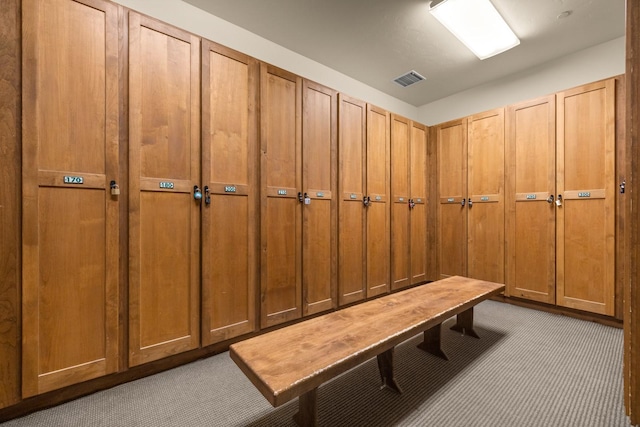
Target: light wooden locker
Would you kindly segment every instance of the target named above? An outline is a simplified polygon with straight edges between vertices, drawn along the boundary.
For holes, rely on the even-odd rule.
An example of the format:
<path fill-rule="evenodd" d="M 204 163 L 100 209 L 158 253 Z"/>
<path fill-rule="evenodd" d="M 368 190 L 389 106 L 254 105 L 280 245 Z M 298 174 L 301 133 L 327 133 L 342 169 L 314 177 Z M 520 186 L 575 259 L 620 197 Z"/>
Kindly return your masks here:
<path fill-rule="evenodd" d="M 615 79 L 609 79 L 569 90 L 557 94 L 557 187 L 558 197 L 562 197 L 562 205 L 557 210 L 557 304 L 563 306 L 611 316 L 615 314 L 615 116 Z"/>
<path fill-rule="evenodd" d="M 390 155 L 389 112 L 340 94 L 339 99 L 339 183 L 340 204 L 339 211 L 339 286 L 340 306 L 389 292 L 390 253 L 389 234 L 390 217 L 389 212 L 389 159 Z"/>
<path fill-rule="evenodd" d="M 507 158 L 506 167 L 506 204 L 507 208 L 506 223 L 506 246 L 507 250 L 506 267 L 506 282 L 508 295 L 551 304 L 555 304 L 555 260 L 556 248 L 555 244 L 556 214 L 555 197 L 556 193 L 555 136 L 556 105 L 555 94 L 514 105 L 508 107 L 506 117 Z"/>
<path fill-rule="evenodd" d="M 268 327 L 301 317 L 302 312 L 302 202 L 297 197 L 302 188 L 301 119 L 302 89 L 302 79 L 298 76 L 261 62 L 260 80 L 261 104 L 260 114 L 261 132 L 261 265 L 261 327 Z"/>
<path fill-rule="evenodd" d="M 390 112 L 368 104 L 367 108 L 366 147 L 366 188 L 368 205 L 366 211 L 366 266 L 367 298 L 390 292 L 391 288 L 390 283 L 391 254 L 390 236 Z"/>
<path fill-rule="evenodd" d="M 500 108 L 468 117 L 468 163 L 467 238 L 467 271 L 468 277 L 500 283 L 504 283 L 505 271 L 504 262 L 505 226 L 504 217 L 505 213 L 504 174 L 504 109 Z"/>
<path fill-rule="evenodd" d="M 410 159 L 410 217 L 410 248 L 411 270 L 411 285 L 427 281 L 428 256 L 427 249 L 427 126 L 412 122 L 411 128 Z"/>
<path fill-rule="evenodd" d="M 366 211 L 367 147 L 367 105 L 363 102 L 339 94 L 339 182 L 339 257 L 338 268 L 339 304 L 344 305 L 365 299 L 367 295 L 367 247 Z"/>
<path fill-rule="evenodd" d="M 467 199 L 467 118 L 443 123 L 436 128 L 437 142 L 438 210 L 437 249 L 438 278 L 444 278 L 455 275 L 467 276 L 467 211 L 466 207 Z"/>
<path fill-rule="evenodd" d="M 391 194 L 392 198 L 391 219 L 391 285 L 393 291 L 411 285 L 411 270 L 410 209 L 410 162 L 411 140 L 411 121 L 391 113 Z"/>
<path fill-rule="evenodd" d="M 245 55 L 211 42 L 202 40 L 202 180 L 204 193 L 202 215 L 202 342 L 205 346 L 254 331 L 256 327 L 258 271 L 258 177 L 257 169 L 258 143 L 257 103 L 259 76 L 259 62 Z"/>
<path fill-rule="evenodd" d="M 129 208 L 129 364 L 134 366 L 199 347 L 200 321 L 200 200 L 196 199 L 199 190 L 200 170 L 200 46 L 198 37 L 132 12 L 129 16 L 129 127 Z"/>
<path fill-rule="evenodd" d="M 118 6 L 110 2 L 94 1 L 25 0 L 22 5 L 23 21 L 23 72 L 22 241 L 22 394 L 24 398 L 116 372 L 119 364 L 119 262 L 119 197 L 110 195 L 110 182 L 118 180 L 119 95 L 118 70 Z"/>
<path fill-rule="evenodd" d="M 302 190 L 304 200 L 302 204 L 303 215 L 302 230 L 302 271 L 303 315 L 311 315 L 337 307 L 337 188 L 337 92 L 304 79 L 302 89 L 302 106 L 303 110 L 302 127 Z"/>

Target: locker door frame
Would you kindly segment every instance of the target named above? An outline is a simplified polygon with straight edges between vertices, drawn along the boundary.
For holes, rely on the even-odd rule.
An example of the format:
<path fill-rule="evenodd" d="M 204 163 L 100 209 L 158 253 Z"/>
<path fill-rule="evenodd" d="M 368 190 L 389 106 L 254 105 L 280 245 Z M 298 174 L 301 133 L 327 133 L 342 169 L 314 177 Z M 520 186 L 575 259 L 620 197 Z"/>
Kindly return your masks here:
<path fill-rule="evenodd" d="M 257 60 L 249 56 L 203 38 L 201 45 L 202 71 L 202 177 L 203 191 L 207 185 L 212 194 L 222 195 L 231 194 L 225 197 L 247 197 L 248 209 L 248 224 L 246 224 L 248 236 L 247 282 L 247 318 L 242 321 L 212 329 L 212 320 L 211 315 L 214 305 L 214 296 L 212 279 L 213 269 L 210 259 L 211 247 L 218 242 L 210 240 L 212 231 L 217 225 L 212 222 L 212 211 L 215 207 L 204 202 L 202 209 L 202 291 L 201 339 L 203 347 L 209 345 L 255 331 L 257 327 L 259 280 L 258 264 L 259 260 L 259 231 L 260 219 L 259 196 L 258 145 L 259 120 L 258 113 L 260 66 Z M 211 52 L 224 56 L 247 65 L 248 77 L 247 146 L 248 182 L 245 186 L 230 182 L 214 183 L 211 167 L 212 148 L 209 142 L 214 129 L 211 129 L 211 100 L 209 96 L 210 76 L 215 70 L 210 69 L 210 56 Z M 232 186 L 234 191 L 238 191 L 239 196 L 226 192 L 226 186 Z"/>
<path fill-rule="evenodd" d="M 141 193 L 140 151 L 134 141 L 141 141 L 140 93 L 131 89 L 135 85 L 129 84 L 129 203 L 130 210 L 129 233 L 129 363 L 131 367 L 200 347 L 200 204 L 191 197 L 190 214 L 191 227 L 190 246 L 192 260 L 189 270 L 190 279 L 189 288 L 189 315 L 188 323 L 189 331 L 186 336 L 145 347 L 141 346 L 139 334 L 140 330 L 139 290 L 141 270 L 140 239 L 140 197 Z M 200 60 L 200 38 L 180 29 L 129 10 L 129 59 L 135 54 L 134 49 L 139 47 L 141 29 L 144 27 L 190 44 L 190 138 L 191 152 L 190 167 L 192 172 L 190 180 L 180 180 L 173 191 L 192 194 L 194 185 L 200 186 Z M 142 71 L 138 62 L 129 60 L 129 82 L 136 82 Z"/>
<path fill-rule="evenodd" d="M 426 282 L 428 275 L 428 220 L 427 216 L 428 210 L 428 138 L 429 138 L 427 126 L 412 121 L 411 126 L 409 170 L 410 168 L 410 177 L 409 181 L 410 191 L 409 197 L 416 206 L 410 210 L 410 243 L 411 251 L 410 256 L 411 274 L 410 281 L 412 285 Z M 414 263 L 416 260 L 414 251 L 415 245 L 422 243 L 423 256 L 419 263 L 423 266 L 418 269 L 422 271 L 416 271 Z M 413 231 L 414 227 L 419 221 L 424 228 L 424 237 L 418 241 Z M 421 180 L 424 188 L 424 194 L 414 194 L 414 184 L 416 179 Z M 424 152 L 424 157 L 419 159 L 414 154 L 415 145 L 419 142 L 425 146 L 420 150 Z M 417 162 L 422 162 L 422 167 L 424 171 L 424 176 L 417 176 L 414 167 Z M 414 140 L 414 132 L 416 128 L 424 133 L 424 138 L 420 141 Z M 419 215 L 416 208 L 425 211 Z"/>
<path fill-rule="evenodd" d="M 391 290 L 398 290 L 410 286 L 412 281 L 411 278 L 411 217 L 409 207 L 410 192 L 411 166 L 410 159 L 411 151 L 412 121 L 399 115 L 390 113 L 391 163 L 391 237 L 390 241 L 391 245 Z M 407 129 L 406 152 L 406 157 L 404 161 L 407 187 L 407 194 L 398 194 L 394 193 L 394 129 L 394 122 L 398 122 L 404 124 Z M 404 205 L 406 210 L 406 224 L 402 224 L 406 227 L 406 240 L 403 252 L 404 269 L 407 276 L 397 280 L 394 276 L 399 247 L 396 244 L 394 232 L 394 226 L 399 223 L 397 218 L 394 212 L 396 207 L 402 209 L 400 205 Z"/>
<path fill-rule="evenodd" d="M 300 318 L 302 314 L 302 204 L 298 203 L 296 207 L 294 232 L 295 234 L 295 297 L 295 307 L 281 312 L 267 314 L 265 301 L 268 297 L 268 260 L 267 256 L 268 244 L 268 219 L 267 202 L 269 197 L 277 197 L 276 188 L 272 188 L 267 185 L 268 147 L 268 125 L 266 121 L 264 112 L 268 110 L 266 102 L 268 97 L 268 87 L 266 83 L 269 74 L 291 81 L 296 85 L 295 118 L 296 174 L 295 178 L 296 188 L 286 189 L 295 193 L 294 195 L 287 194 L 286 198 L 297 197 L 297 193 L 302 191 L 302 131 L 301 127 L 302 119 L 302 78 L 292 73 L 261 61 L 260 66 L 260 143 L 261 157 L 260 164 L 261 174 L 260 195 L 261 225 L 260 290 L 260 327 L 265 328 Z"/>
<path fill-rule="evenodd" d="M 108 187 L 111 180 L 120 181 L 119 139 L 121 130 L 121 102 L 122 90 L 119 79 L 119 27 L 118 17 L 123 7 L 101 0 L 74 0 L 72 1 L 104 12 L 106 37 L 105 52 L 105 89 L 107 93 L 105 112 L 105 175 L 80 172 L 86 176 L 88 188 L 105 190 L 106 259 L 105 264 L 105 358 L 44 374 L 39 372 L 39 270 L 32 263 L 39 265 L 38 242 L 38 224 L 39 188 L 45 186 L 64 188 L 74 185 L 57 182 L 66 172 L 51 172 L 38 170 L 38 151 L 39 131 L 38 126 L 22 126 L 22 349 L 22 398 L 28 397 L 116 372 L 120 367 L 120 275 L 119 271 L 120 227 L 120 203 L 117 197 L 111 195 Z M 39 13 L 38 0 L 25 0 L 22 4 L 23 23 L 21 36 L 23 41 L 22 61 L 23 73 L 22 98 L 31 101 L 22 103 L 22 123 L 37 123 L 37 87 L 24 76 L 37 75 L 37 40 L 35 24 Z"/>

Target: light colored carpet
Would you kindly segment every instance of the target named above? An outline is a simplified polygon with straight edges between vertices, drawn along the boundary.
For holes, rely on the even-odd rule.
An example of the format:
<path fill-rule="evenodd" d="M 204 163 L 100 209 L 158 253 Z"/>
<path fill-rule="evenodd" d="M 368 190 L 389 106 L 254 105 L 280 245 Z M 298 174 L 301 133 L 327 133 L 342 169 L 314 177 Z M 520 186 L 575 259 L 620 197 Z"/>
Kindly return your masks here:
<path fill-rule="evenodd" d="M 475 308 L 474 319 L 480 340 L 458 334 L 443 327 L 443 348 L 451 360 L 445 361 L 427 354 L 416 348 L 422 336 L 415 337 L 396 347 L 395 362 L 396 378 L 405 393 L 401 395 L 379 389 L 380 381 L 375 358 L 321 386 L 318 395 L 320 426 L 492 426 L 547 426 L 606 427 L 629 426 L 624 410 L 622 377 L 623 331 L 616 328 L 486 300 Z M 274 409 L 240 371 L 225 353 L 101 392 L 46 410 L 4 423 L 1 427 L 68 427 L 83 426 L 110 427 L 295 426 L 291 418 L 297 410 L 297 399 Z M 453 325 L 451 318 L 444 326 Z"/>

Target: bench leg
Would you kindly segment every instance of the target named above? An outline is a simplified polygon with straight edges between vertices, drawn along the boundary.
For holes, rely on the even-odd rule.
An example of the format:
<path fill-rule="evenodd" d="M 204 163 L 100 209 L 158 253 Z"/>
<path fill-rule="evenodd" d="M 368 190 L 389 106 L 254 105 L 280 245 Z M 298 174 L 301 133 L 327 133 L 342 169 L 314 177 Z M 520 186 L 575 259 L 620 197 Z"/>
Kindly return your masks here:
<path fill-rule="evenodd" d="M 393 361 L 394 347 L 382 353 L 377 356 L 378 365 L 382 381 L 382 385 L 381 388 L 387 387 L 397 392 L 398 393 L 402 393 L 402 390 L 396 382 L 394 377 L 393 366 Z"/>
<path fill-rule="evenodd" d="M 424 332 L 424 341 L 417 346 L 418 348 L 423 350 L 433 355 L 445 360 L 449 360 L 448 358 L 441 348 L 441 324 L 439 324 L 425 331 Z"/>
<path fill-rule="evenodd" d="M 299 410 L 293 417 L 294 420 L 299 427 L 314 427 L 318 425 L 317 420 L 317 388 L 314 389 L 300 396 L 299 397 Z"/>
<path fill-rule="evenodd" d="M 450 329 L 475 338 L 480 338 L 478 334 L 474 331 L 473 326 L 473 306 L 467 310 L 458 314 L 457 317 L 457 321 L 456 325 L 452 326 Z"/>

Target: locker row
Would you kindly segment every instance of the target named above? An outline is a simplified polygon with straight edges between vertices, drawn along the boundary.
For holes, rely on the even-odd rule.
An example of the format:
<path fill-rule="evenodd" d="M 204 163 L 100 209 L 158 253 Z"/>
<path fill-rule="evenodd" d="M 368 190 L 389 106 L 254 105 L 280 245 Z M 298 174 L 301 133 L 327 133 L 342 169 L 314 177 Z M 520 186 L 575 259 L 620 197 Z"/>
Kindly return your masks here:
<path fill-rule="evenodd" d="M 22 271 L 22 347 L 21 396 L 25 398 L 229 340 L 411 286 L 456 274 L 505 283 L 509 295 L 612 316 L 609 289 L 590 285 L 600 272 L 609 287 L 611 257 L 602 260 L 617 232 L 610 227 L 611 199 L 611 139 L 597 139 L 612 130 L 609 103 L 602 112 L 581 98 L 556 120 L 556 99 L 495 110 L 430 128 L 104 0 L 23 0 Z M 561 128 L 579 131 L 577 138 L 557 144 L 579 167 L 574 175 L 587 179 L 586 185 L 560 184 L 571 168 L 556 162 L 559 150 L 542 151 L 544 137 L 557 143 Z M 588 100 L 611 100 L 612 82 L 584 91 Z M 549 220 L 546 200 L 551 194 L 562 195 L 565 212 Z M 555 169 L 553 186 L 541 190 L 539 182 L 552 176 L 537 161 Z M 586 238 L 575 238 L 582 228 L 602 232 Z M 605 128 L 587 127 L 604 116 Z M 543 277 L 541 265 L 559 267 Z M 575 200 L 598 204 L 574 207 Z M 589 297 L 599 305 L 581 304 Z"/>

